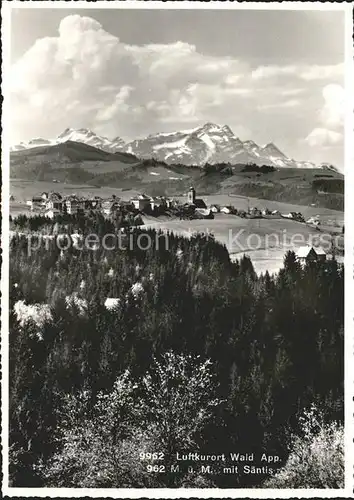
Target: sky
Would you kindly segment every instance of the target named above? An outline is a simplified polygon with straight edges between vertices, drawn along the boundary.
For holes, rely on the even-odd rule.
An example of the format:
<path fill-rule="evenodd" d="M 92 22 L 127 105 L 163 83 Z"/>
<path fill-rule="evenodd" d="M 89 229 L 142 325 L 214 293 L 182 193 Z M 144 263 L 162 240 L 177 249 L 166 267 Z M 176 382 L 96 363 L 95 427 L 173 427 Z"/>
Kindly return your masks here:
<path fill-rule="evenodd" d="M 273 142 L 287 155 L 300 160 L 325 161 L 343 168 L 344 63 L 344 13 L 336 11 L 226 10 L 74 9 L 23 9 L 11 10 L 11 140 L 13 144 L 36 137 L 53 138 L 68 128 L 89 128 L 98 134 L 113 138 L 119 136 L 127 140 L 155 133 L 194 128 L 207 122 L 228 125 L 241 140 L 253 140 L 260 145 Z"/>

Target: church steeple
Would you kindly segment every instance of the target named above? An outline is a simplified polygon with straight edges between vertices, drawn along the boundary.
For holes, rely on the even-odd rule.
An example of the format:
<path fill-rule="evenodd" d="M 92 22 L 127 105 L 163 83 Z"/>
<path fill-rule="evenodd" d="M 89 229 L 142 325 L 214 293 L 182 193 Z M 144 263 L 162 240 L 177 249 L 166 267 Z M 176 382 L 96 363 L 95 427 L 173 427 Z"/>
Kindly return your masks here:
<path fill-rule="evenodd" d="M 188 203 L 191 204 L 195 204 L 196 194 L 195 188 L 191 187 L 188 192 Z"/>

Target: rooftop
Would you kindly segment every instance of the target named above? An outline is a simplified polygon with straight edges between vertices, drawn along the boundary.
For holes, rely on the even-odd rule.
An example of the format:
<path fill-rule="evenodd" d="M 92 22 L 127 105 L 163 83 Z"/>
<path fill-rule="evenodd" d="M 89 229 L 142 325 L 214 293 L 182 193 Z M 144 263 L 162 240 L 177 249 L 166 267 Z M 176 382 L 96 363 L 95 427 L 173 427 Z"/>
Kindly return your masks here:
<path fill-rule="evenodd" d="M 326 253 L 322 247 L 315 247 L 307 245 L 305 246 L 300 246 L 296 252 L 297 257 L 302 258 L 306 258 L 312 250 L 319 256 L 320 255 L 326 255 Z"/>

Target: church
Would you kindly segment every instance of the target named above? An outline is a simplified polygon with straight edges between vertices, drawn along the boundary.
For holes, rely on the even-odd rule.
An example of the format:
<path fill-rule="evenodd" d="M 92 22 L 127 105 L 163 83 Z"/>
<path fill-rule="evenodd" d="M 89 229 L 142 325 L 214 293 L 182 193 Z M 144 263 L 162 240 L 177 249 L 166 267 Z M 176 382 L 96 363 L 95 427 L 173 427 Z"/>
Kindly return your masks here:
<path fill-rule="evenodd" d="M 188 192 L 187 197 L 188 203 L 189 205 L 193 205 L 196 208 L 203 208 L 203 209 L 207 208 L 207 207 L 203 199 L 199 198 L 196 198 L 196 192 L 194 188 L 192 187 L 191 187 Z"/>

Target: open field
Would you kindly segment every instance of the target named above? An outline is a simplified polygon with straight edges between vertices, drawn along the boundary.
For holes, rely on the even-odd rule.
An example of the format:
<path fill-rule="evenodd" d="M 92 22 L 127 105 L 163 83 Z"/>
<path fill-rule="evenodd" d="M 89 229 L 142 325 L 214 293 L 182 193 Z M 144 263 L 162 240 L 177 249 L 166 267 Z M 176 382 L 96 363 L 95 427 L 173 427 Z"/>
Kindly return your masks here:
<path fill-rule="evenodd" d="M 103 187 L 90 186 L 86 184 L 82 185 L 78 184 L 62 183 L 58 182 L 40 181 L 35 182 L 21 179 L 10 179 L 10 194 L 15 198 L 14 202 L 10 202 L 10 213 L 13 215 L 17 215 L 21 213 L 27 213 L 28 209 L 25 202 L 35 196 L 39 196 L 42 192 L 57 191 L 66 196 L 67 195 L 74 194 L 86 196 L 100 196 L 103 198 L 107 198 L 115 195 L 124 200 L 129 200 L 131 197 L 136 195 L 139 191 L 132 189 L 126 189 L 112 188 L 107 186 Z"/>
<path fill-rule="evenodd" d="M 218 204 L 222 206 L 231 205 L 238 209 L 247 211 L 248 207 L 256 207 L 260 209 L 267 208 L 272 211 L 274 210 L 278 210 L 282 213 L 288 213 L 292 211 L 297 212 L 301 212 L 306 220 L 312 216 L 320 215 L 320 219 L 323 224 L 336 225 L 342 226 L 344 223 L 344 212 L 339 211 L 326 208 L 321 208 L 282 202 L 278 201 L 272 201 L 258 198 L 246 197 L 245 196 L 229 194 L 227 192 L 223 194 L 213 194 L 202 197 L 207 205 Z M 185 197 L 175 197 L 181 201 L 185 201 Z"/>
<path fill-rule="evenodd" d="M 34 216 L 37 212 L 29 210 L 25 200 L 29 200 L 34 196 L 39 196 L 42 192 L 57 191 L 66 196 L 72 194 L 87 196 L 99 196 L 103 198 L 108 198 L 114 195 L 124 200 L 128 200 L 132 197 L 136 195 L 138 191 L 129 189 L 127 190 L 108 187 L 106 186 L 101 188 L 93 186 L 64 183 L 58 183 L 42 181 L 35 182 L 18 179 L 10 179 L 10 194 L 16 199 L 10 202 L 10 215 L 15 217 L 21 214 L 28 216 Z"/>
<path fill-rule="evenodd" d="M 322 245 L 325 249 L 330 247 L 330 234 L 324 231 L 317 231 L 314 227 L 291 220 L 281 219 L 245 219 L 232 215 L 216 214 L 215 219 L 211 220 L 166 220 L 157 222 L 150 218 L 145 218 L 145 226 L 171 232 L 189 237 L 196 232 L 212 233 L 215 238 L 226 246 L 232 258 L 240 258 L 245 253 L 252 258 L 256 272 L 277 272 L 282 264 L 284 255 L 288 249 L 295 250 L 300 246 L 307 244 Z"/>
<path fill-rule="evenodd" d="M 226 245 L 232 258 L 239 258 L 245 253 L 251 257 L 255 268 L 258 273 L 266 271 L 273 272 L 278 271 L 282 264 L 285 252 L 289 249 L 295 249 L 303 244 L 320 242 L 325 246 L 330 241 L 329 234 L 340 233 L 344 220 L 344 213 L 339 211 L 324 208 L 312 207 L 228 194 L 207 195 L 202 197 L 207 204 L 232 205 L 239 209 L 247 211 L 248 207 L 268 208 L 270 210 L 278 210 L 282 213 L 288 213 L 292 211 L 301 212 L 306 219 L 318 215 L 321 221 L 321 230 L 317 231 L 313 226 L 282 218 L 256 219 L 245 219 L 232 215 L 216 214 L 214 220 L 180 220 L 169 217 L 144 217 L 146 226 L 187 236 L 197 232 L 212 233 L 218 241 Z M 104 198 L 114 195 L 126 200 L 137 194 L 138 190 L 130 189 L 122 189 L 105 186 L 100 188 L 95 186 L 41 181 L 35 182 L 18 179 L 10 180 L 10 192 L 15 197 L 15 201 L 10 203 L 10 213 L 14 216 L 21 214 L 32 215 L 25 204 L 26 200 L 45 191 L 55 190 L 65 195 L 76 193 L 86 196 L 100 196 Z M 175 197 L 182 202 L 186 201 L 185 196 Z"/>
<path fill-rule="evenodd" d="M 87 196 L 91 195 L 95 196 L 108 197 L 115 195 L 125 200 L 129 199 L 140 191 L 136 189 L 127 189 L 105 186 L 99 187 L 86 184 L 75 184 L 58 182 L 42 181 L 32 181 L 20 179 L 10 179 L 10 194 L 14 196 L 16 204 L 23 203 L 34 196 L 39 195 L 45 191 L 58 191 L 63 194 L 67 195 L 75 193 Z M 232 205 L 239 209 L 247 210 L 248 207 L 257 207 L 261 209 L 266 207 L 271 210 L 278 210 L 282 213 L 287 213 L 291 211 L 301 212 L 306 219 L 312 216 L 319 215 L 322 223 L 336 224 L 342 226 L 344 222 L 344 213 L 340 211 L 324 208 L 314 207 L 261 199 L 230 194 L 226 192 L 222 194 L 210 194 L 203 197 L 207 205 L 215 204 L 224 205 Z M 185 196 L 173 196 L 183 202 L 187 201 Z M 158 169 L 150 169 L 158 172 Z"/>

